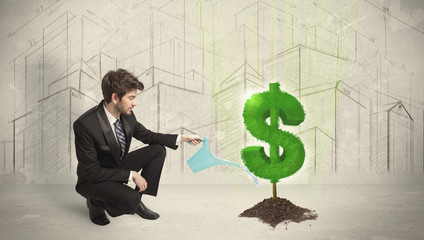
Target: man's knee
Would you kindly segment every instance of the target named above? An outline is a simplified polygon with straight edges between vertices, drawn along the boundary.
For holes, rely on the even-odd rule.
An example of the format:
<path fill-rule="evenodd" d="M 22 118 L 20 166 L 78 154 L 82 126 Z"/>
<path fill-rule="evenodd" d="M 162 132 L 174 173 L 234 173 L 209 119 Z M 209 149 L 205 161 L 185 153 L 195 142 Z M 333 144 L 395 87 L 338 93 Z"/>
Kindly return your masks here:
<path fill-rule="evenodd" d="M 150 145 L 152 153 L 153 156 L 161 159 L 165 159 L 166 155 L 166 150 L 164 146 L 162 145 L 156 144 L 152 144 L 154 145 Z"/>

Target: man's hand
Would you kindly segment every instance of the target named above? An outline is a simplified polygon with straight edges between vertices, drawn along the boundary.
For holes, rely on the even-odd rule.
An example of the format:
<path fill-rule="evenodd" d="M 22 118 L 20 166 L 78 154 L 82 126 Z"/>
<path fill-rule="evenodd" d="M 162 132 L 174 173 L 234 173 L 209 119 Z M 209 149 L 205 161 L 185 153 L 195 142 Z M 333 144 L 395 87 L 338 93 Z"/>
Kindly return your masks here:
<path fill-rule="evenodd" d="M 203 141 L 202 137 L 198 135 L 181 135 L 181 138 L 180 139 L 181 143 L 186 142 L 192 145 L 195 145 Z"/>
<path fill-rule="evenodd" d="M 139 192 L 143 192 L 142 191 L 146 190 L 147 186 L 147 182 L 146 181 L 138 172 L 134 171 L 132 171 L 132 179 L 133 181 L 139 189 L 138 193 Z"/>

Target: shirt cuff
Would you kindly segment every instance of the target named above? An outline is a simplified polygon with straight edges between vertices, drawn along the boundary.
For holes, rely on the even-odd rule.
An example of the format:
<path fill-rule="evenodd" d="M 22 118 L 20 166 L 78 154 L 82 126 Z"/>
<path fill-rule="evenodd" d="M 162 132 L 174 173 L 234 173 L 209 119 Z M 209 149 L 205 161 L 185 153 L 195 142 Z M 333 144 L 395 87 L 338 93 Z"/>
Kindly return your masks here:
<path fill-rule="evenodd" d="M 128 183 L 129 183 L 133 181 L 132 178 L 132 171 L 130 170 L 129 178 L 128 179 Z"/>
<path fill-rule="evenodd" d="M 180 145 L 180 140 L 181 136 L 182 135 L 178 134 L 175 145 L 178 146 Z"/>

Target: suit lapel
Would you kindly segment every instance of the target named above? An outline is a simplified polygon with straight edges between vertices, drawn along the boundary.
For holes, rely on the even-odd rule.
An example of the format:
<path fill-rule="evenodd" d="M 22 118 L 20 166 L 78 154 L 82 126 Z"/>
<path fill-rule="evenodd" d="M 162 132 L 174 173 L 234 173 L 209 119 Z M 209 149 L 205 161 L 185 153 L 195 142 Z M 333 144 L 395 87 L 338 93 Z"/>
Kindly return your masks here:
<path fill-rule="evenodd" d="M 110 125 L 107 119 L 106 113 L 105 113 L 103 105 L 103 101 L 101 101 L 101 102 L 97 108 L 97 109 L 96 113 L 103 132 L 103 134 L 110 148 L 112 154 L 116 161 L 117 161 L 118 165 L 120 165 L 120 149 L 116 141 L 113 130 L 112 130 Z"/>

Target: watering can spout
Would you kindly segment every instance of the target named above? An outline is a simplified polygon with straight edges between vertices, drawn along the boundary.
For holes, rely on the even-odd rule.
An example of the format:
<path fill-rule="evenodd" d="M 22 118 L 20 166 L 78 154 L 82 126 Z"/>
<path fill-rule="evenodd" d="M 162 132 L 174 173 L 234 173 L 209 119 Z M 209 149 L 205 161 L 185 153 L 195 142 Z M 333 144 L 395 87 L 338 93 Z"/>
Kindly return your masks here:
<path fill-rule="evenodd" d="M 231 165 L 242 169 L 253 178 L 257 186 L 260 186 L 259 180 L 245 167 L 240 166 L 240 165 L 233 162 L 222 159 L 215 156 L 210 152 L 209 143 L 208 139 L 207 138 L 202 136 L 203 140 L 203 145 L 187 162 L 191 170 L 195 173 L 196 173 L 203 170 L 213 166 L 224 165 Z"/>

